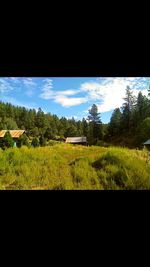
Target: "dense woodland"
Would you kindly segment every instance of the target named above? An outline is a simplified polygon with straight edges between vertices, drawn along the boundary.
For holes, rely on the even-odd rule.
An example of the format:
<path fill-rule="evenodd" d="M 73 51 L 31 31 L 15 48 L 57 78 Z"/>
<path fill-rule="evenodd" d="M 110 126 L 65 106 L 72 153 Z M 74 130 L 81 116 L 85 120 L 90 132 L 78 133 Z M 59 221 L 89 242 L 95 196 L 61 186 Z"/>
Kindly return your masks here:
<path fill-rule="evenodd" d="M 124 102 L 123 106 L 119 109 L 120 108 L 116 108 L 113 112 L 107 131 L 105 138 L 110 141 L 117 144 L 124 145 L 130 147 L 141 147 L 144 141 L 145 141 L 150 138 L 150 99 L 149 101 L 150 93 L 150 88 L 149 86 L 148 93 L 148 97 L 144 96 L 140 90 L 137 97 L 134 96 L 132 91 L 129 86 L 126 89 L 126 94 L 124 98 Z"/>
<path fill-rule="evenodd" d="M 37 112 L 33 109 L 28 110 L 23 107 L 18 107 L 14 106 L 9 103 L 4 103 L 0 102 L 0 129 L 6 130 L 21 129 L 25 129 L 27 137 L 33 137 L 40 140 L 57 140 L 68 137 L 85 136 L 87 137 L 90 144 L 96 144 L 98 140 L 101 140 L 103 136 L 102 128 L 102 124 L 96 105 L 93 105 L 89 113 L 88 120 L 84 119 L 84 117 L 82 121 L 77 121 L 73 118 L 71 119 L 67 119 L 63 117 L 59 119 L 57 115 L 53 115 L 49 113 L 45 114 L 40 107 Z"/>
<path fill-rule="evenodd" d="M 130 87 L 127 87 L 123 106 L 114 110 L 109 124 L 102 124 L 100 114 L 96 105 L 94 103 L 89 111 L 89 115 L 81 121 L 77 121 L 73 118 L 68 120 L 64 117 L 60 118 L 56 115 L 49 113 L 45 114 L 40 107 L 37 112 L 35 109 L 27 109 L 23 107 L 13 106 L 12 104 L 0 102 L 0 129 L 5 129 L 9 130 L 18 129 L 25 129 L 27 137 L 34 138 L 35 147 L 39 143 L 44 145 L 46 140 L 58 140 L 62 138 L 80 136 L 86 136 L 88 140 L 89 145 L 106 145 L 113 144 L 131 147 L 141 147 L 142 143 L 148 139 L 150 139 L 150 102 L 149 98 L 150 94 L 150 87 L 148 90 L 148 97 L 144 96 L 140 90 L 137 97 L 134 96 Z"/>

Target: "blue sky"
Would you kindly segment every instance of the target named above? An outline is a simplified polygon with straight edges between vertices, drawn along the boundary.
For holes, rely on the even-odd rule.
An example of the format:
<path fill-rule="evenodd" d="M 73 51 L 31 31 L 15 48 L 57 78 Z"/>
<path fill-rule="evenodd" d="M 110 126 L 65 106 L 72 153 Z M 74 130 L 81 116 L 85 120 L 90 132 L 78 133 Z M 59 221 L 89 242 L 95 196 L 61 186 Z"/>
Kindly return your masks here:
<path fill-rule="evenodd" d="M 78 120 L 87 117 L 89 108 L 91 107 L 93 103 L 97 104 L 103 124 L 109 122 L 113 110 L 123 104 L 126 86 L 129 85 L 136 96 L 140 89 L 144 95 L 147 95 L 147 90 L 150 84 L 150 77 L 107 77 L 103 78 L 101 77 L 97 78 L 91 77 L 80 78 L 76 77 L 63 78 L 49 77 L 44 78 L 12 77 L 0 77 L 0 101 L 9 102 L 15 105 L 38 109 L 40 106 L 45 113 L 49 112 L 57 115 L 60 117 L 64 116 L 68 118 L 73 117 Z"/>

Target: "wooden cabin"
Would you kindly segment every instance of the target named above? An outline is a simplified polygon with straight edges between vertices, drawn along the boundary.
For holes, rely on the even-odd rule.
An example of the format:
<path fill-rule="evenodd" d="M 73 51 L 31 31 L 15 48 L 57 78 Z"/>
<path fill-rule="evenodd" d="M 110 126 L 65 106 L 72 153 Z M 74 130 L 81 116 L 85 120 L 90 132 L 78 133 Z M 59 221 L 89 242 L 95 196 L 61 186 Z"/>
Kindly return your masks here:
<path fill-rule="evenodd" d="M 0 138 L 3 138 L 5 135 L 7 131 L 9 132 L 14 141 L 14 147 L 16 147 L 17 139 L 26 132 L 25 131 L 25 130 L 0 130 Z"/>
<path fill-rule="evenodd" d="M 66 143 L 74 144 L 87 145 L 88 143 L 87 142 L 87 138 L 85 137 L 67 137 L 66 139 Z"/>

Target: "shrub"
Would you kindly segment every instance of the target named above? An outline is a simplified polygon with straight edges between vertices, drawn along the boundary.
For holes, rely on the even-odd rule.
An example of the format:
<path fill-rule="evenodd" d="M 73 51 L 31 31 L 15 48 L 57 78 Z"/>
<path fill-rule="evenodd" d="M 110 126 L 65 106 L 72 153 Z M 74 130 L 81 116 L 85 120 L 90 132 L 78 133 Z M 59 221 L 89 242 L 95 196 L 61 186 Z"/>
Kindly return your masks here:
<path fill-rule="evenodd" d="M 146 162 L 143 157 L 143 159 L 133 151 L 132 154 L 130 150 L 122 149 L 114 149 L 112 148 L 92 164 L 92 165 L 97 171 L 100 181 L 105 189 L 146 189 L 150 188 L 150 179 L 149 175 L 150 171 L 150 165 L 146 163 Z"/>
<path fill-rule="evenodd" d="M 24 134 L 18 138 L 17 142 L 17 146 L 20 147 L 24 145 L 26 146 L 30 146 L 28 136 L 27 138 L 26 134 Z"/>
<path fill-rule="evenodd" d="M 38 147 L 40 145 L 39 140 L 38 138 L 33 138 L 31 145 L 34 147 Z"/>
<path fill-rule="evenodd" d="M 2 149 L 4 149 L 9 148 L 14 146 L 14 141 L 9 132 L 8 130 L 5 135 L 1 140 L 0 145 Z"/>
<path fill-rule="evenodd" d="M 40 139 L 39 140 L 40 146 L 46 146 L 46 138 L 43 137 L 45 136 L 40 136 Z"/>

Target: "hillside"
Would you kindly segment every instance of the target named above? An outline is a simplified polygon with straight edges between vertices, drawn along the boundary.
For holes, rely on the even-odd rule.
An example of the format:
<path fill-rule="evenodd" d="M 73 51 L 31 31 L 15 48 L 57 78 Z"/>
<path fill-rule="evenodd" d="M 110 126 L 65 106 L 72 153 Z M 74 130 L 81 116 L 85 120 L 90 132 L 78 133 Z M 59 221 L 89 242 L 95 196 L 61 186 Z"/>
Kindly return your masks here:
<path fill-rule="evenodd" d="M 79 190 L 90 189 L 94 190 L 101 189 L 99 190 L 108 189 L 106 190 L 115 189 L 115 190 L 122 189 L 150 189 L 150 159 L 148 151 L 131 150 L 122 148 L 113 148 L 115 147 L 106 148 L 94 146 L 88 147 L 78 146 L 74 146 L 66 144 L 56 144 L 58 145 L 44 147 L 32 148 L 28 148 L 24 146 L 20 148 L 10 148 L 4 151 L 0 148 L 0 189 L 11 189 L 9 190 L 18 189 L 18 190 L 25 189 L 52 189 L 56 190 L 69 189 L 75 189 Z"/>

